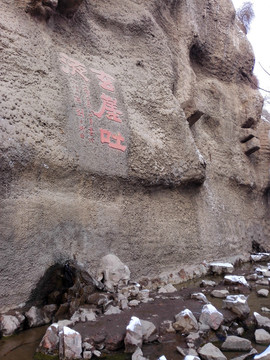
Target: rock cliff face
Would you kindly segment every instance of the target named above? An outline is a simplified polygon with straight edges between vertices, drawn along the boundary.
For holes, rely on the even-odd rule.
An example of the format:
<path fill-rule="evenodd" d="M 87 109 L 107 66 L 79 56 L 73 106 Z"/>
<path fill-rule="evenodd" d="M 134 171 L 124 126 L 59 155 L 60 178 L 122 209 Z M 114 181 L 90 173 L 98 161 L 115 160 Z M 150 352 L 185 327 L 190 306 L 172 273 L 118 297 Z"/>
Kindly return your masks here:
<path fill-rule="evenodd" d="M 38 16 L 32 11 L 34 2 L 23 0 L 2 0 L 0 17 L 1 41 L 1 71 L 0 75 L 1 121 L 1 255 L 0 310 L 10 308 L 26 301 L 32 289 L 49 266 L 73 257 L 89 266 L 90 272 L 95 273 L 102 256 L 112 252 L 128 265 L 134 278 L 209 260 L 247 253 L 253 239 L 269 248 L 269 146 L 267 142 L 269 124 L 261 120 L 262 97 L 250 85 L 254 56 L 250 45 L 237 23 L 231 0 L 84 0 L 74 16 L 71 0 L 67 6 L 64 1 L 40 1 Z M 264 145 L 260 148 L 260 137 Z"/>

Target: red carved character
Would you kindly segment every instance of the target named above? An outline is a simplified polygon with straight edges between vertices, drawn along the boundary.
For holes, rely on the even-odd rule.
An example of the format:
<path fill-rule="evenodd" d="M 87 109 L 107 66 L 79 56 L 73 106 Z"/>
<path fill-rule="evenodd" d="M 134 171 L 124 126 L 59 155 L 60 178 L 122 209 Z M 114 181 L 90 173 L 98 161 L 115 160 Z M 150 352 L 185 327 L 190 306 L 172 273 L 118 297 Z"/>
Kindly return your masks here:
<path fill-rule="evenodd" d="M 119 150 L 123 152 L 125 151 L 127 147 L 121 143 L 125 140 L 120 133 L 116 134 L 112 134 L 109 130 L 101 129 L 100 128 L 101 142 L 101 143 L 105 143 L 109 144 L 109 147 L 115 149 Z M 111 137 L 114 140 L 116 141 L 111 141 Z"/>
<path fill-rule="evenodd" d="M 105 112 L 106 110 L 106 114 L 107 118 L 116 122 L 122 122 L 122 121 L 119 117 L 122 113 L 121 111 L 117 110 L 117 100 L 103 93 L 102 93 L 101 97 L 102 101 L 102 104 L 98 112 L 94 112 L 94 115 L 98 117 L 99 118 L 101 118 Z"/>
<path fill-rule="evenodd" d="M 63 72 L 64 72 L 67 74 L 75 75 L 76 73 L 81 76 L 84 80 L 84 81 L 88 82 L 90 80 L 83 74 L 87 73 L 85 66 L 78 61 L 74 59 L 70 58 L 70 57 L 63 53 L 60 53 L 59 55 L 59 59 L 63 65 L 61 68 Z"/>
<path fill-rule="evenodd" d="M 105 72 L 93 69 L 91 69 L 91 71 L 98 74 L 97 77 L 100 80 L 99 85 L 104 89 L 109 91 L 114 92 L 115 89 L 113 84 L 112 81 L 116 80 L 110 75 L 105 73 Z"/>
<path fill-rule="evenodd" d="M 84 110 L 82 109 L 78 109 L 80 108 L 76 109 L 76 111 L 77 115 L 84 118 Z"/>

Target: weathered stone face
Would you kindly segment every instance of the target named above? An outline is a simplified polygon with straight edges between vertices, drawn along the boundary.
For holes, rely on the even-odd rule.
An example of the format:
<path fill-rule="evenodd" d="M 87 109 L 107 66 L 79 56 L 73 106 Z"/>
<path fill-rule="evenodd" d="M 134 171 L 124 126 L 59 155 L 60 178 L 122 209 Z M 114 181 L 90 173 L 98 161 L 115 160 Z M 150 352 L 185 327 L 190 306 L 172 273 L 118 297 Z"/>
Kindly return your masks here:
<path fill-rule="evenodd" d="M 260 121 L 262 100 L 258 92 L 251 88 L 247 79 L 251 74 L 254 58 L 250 44 L 237 25 L 232 3 L 228 0 L 163 1 L 159 0 L 114 1 L 86 0 L 75 10 L 73 1 L 53 3 L 55 10 L 46 24 L 24 11 L 29 1 L 2 1 L 0 18 L 1 36 L 1 154 L 1 285 L 0 309 L 9 308 L 27 300 L 32 289 L 48 267 L 57 262 L 75 257 L 95 271 L 102 256 L 112 252 L 128 265 L 134 278 L 189 264 L 245 253 L 250 249 L 252 239 L 265 244 L 269 231 L 266 214 L 269 208 L 262 194 L 268 186 L 269 147 L 265 144 L 259 151 L 253 152 L 258 146 L 256 139 L 266 132 L 266 124 Z M 56 11 L 61 5 L 65 11 L 78 10 L 71 20 Z"/>

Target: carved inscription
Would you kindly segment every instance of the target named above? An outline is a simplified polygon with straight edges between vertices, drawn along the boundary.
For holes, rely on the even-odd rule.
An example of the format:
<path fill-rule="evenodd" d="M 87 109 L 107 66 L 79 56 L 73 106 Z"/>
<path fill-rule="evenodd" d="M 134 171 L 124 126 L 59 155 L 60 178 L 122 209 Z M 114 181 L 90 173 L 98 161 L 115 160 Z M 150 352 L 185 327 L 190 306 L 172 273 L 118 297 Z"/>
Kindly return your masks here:
<path fill-rule="evenodd" d="M 87 141 L 92 146 L 97 141 L 104 146 L 106 146 L 113 151 L 118 151 L 125 152 L 127 148 L 126 139 L 119 129 L 116 130 L 111 128 L 113 122 L 120 125 L 126 121 L 123 117 L 123 112 L 118 107 L 118 95 L 115 88 L 115 78 L 103 71 L 92 68 L 88 71 L 85 65 L 73 58 L 63 53 L 59 53 L 59 58 L 61 71 L 67 76 L 72 93 L 75 109 L 75 116 L 76 120 L 75 129 L 77 129 L 81 141 Z M 92 98 L 91 89 L 97 85 L 100 90 L 100 94 L 98 94 L 99 104 L 94 106 L 91 99 Z M 100 125 L 102 120 L 103 127 Z M 98 131 L 94 131 L 95 127 Z"/>

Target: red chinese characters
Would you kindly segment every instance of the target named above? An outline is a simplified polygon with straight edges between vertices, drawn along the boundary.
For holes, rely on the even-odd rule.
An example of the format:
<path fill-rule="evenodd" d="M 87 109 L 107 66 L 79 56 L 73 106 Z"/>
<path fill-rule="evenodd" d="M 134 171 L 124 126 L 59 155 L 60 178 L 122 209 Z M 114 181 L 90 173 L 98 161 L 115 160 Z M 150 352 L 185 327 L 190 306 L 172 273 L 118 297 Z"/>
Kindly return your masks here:
<path fill-rule="evenodd" d="M 64 72 L 67 74 L 75 75 L 76 73 L 81 76 L 84 80 L 84 81 L 89 82 L 89 80 L 85 75 L 87 72 L 85 66 L 78 61 L 74 59 L 70 58 L 70 57 L 63 53 L 60 53 L 59 56 L 60 61 L 63 65 L 61 68 L 63 72 Z"/>
<path fill-rule="evenodd" d="M 115 89 L 113 84 L 114 78 L 110 75 L 105 73 L 105 72 L 93 69 L 91 69 L 91 71 L 97 74 L 98 74 L 97 77 L 100 81 L 99 84 L 104 90 L 108 90 L 109 91 L 114 92 Z"/>
<path fill-rule="evenodd" d="M 108 147 L 119 150 L 123 152 L 125 151 L 127 147 L 121 143 L 125 140 L 120 133 L 116 134 L 112 134 L 111 131 L 104 129 L 100 129 L 101 141 L 101 143 L 106 143 L 110 146 Z M 111 140 L 112 138 L 113 140 L 113 141 Z"/>
<path fill-rule="evenodd" d="M 118 117 L 123 113 L 117 109 L 117 100 L 103 93 L 102 94 L 101 96 L 102 104 L 98 112 L 94 112 L 94 115 L 98 117 L 99 118 L 101 118 L 106 111 L 106 117 L 111 120 L 117 122 L 121 123 L 123 121 Z"/>

